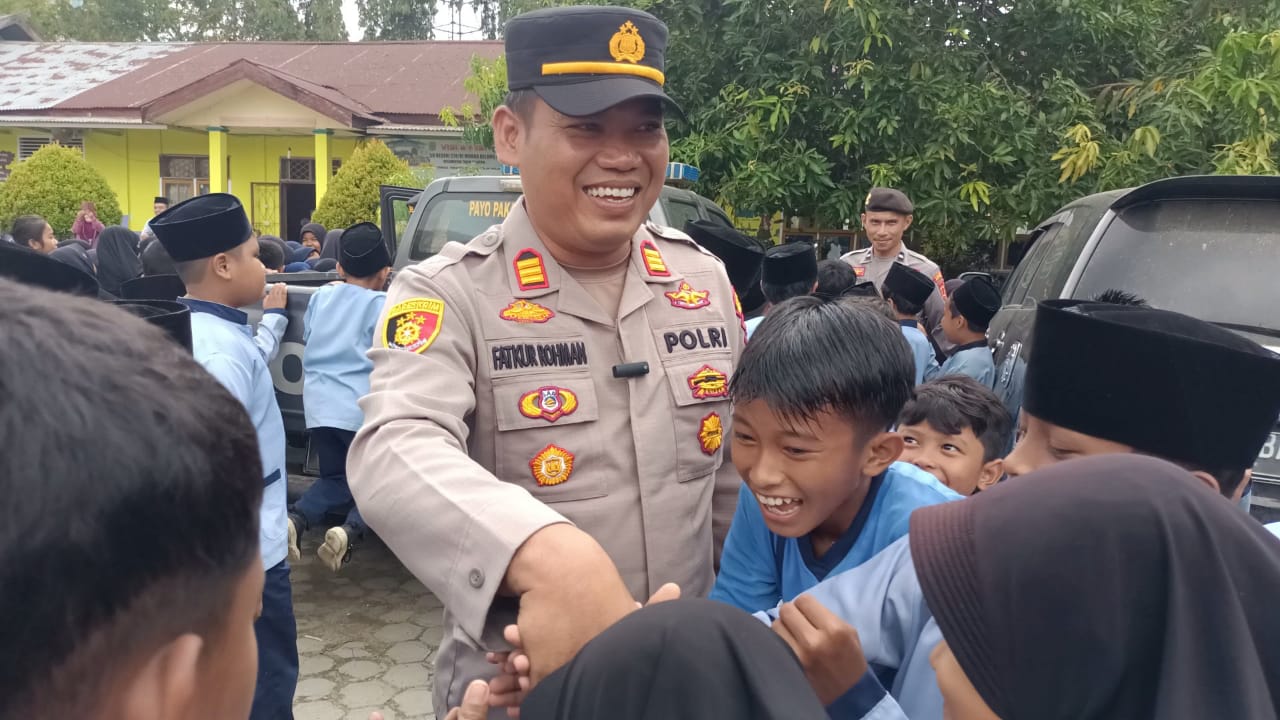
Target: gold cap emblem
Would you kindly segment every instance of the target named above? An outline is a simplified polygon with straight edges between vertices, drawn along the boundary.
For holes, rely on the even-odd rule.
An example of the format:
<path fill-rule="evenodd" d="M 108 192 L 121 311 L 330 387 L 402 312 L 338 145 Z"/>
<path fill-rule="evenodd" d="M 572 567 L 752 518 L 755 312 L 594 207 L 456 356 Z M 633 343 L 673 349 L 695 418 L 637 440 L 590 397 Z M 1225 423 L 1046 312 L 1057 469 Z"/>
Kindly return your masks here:
<path fill-rule="evenodd" d="M 615 61 L 637 63 L 644 59 L 645 45 L 637 27 L 630 21 L 626 21 L 612 37 L 610 41 L 610 52 Z"/>

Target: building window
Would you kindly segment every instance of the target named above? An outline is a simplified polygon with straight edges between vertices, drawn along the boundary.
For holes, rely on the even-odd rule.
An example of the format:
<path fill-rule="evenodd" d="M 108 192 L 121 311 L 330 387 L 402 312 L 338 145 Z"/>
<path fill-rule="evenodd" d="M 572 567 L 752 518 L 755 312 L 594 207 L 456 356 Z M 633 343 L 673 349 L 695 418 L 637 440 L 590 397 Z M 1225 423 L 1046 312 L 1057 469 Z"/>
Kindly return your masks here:
<path fill-rule="evenodd" d="M 56 142 L 66 147 L 74 148 L 84 154 L 83 138 L 68 138 L 57 142 L 51 137 L 19 137 L 18 142 L 18 160 L 24 160 L 28 158 L 41 148 L 45 146 Z"/>
<path fill-rule="evenodd" d="M 209 168 L 209 158 L 205 156 L 183 155 L 160 155 L 160 167 L 162 194 L 174 204 L 198 195 L 210 193 Z"/>
<path fill-rule="evenodd" d="M 300 158 L 282 157 L 280 161 L 280 182 L 315 183 L 315 162 L 313 158 Z M 337 172 L 341 165 L 342 160 L 335 158 L 331 162 L 331 176 Z"/>

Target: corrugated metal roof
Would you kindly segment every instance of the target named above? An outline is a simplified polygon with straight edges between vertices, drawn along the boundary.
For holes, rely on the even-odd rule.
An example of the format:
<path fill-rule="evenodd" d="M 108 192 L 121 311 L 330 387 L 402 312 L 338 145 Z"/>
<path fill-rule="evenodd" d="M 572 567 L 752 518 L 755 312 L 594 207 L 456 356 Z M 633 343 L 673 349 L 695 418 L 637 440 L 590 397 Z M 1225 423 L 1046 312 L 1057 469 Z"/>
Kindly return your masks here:
<path fill-rule="evenodd" d="M 130 74 L 154 60 L 179 53 L 191 47 L 183 43 L 159 44 L 61 43 L 6 43 L 0 43 L 0 112 L 43 110 L 58 106 L 76 96 Z"/>

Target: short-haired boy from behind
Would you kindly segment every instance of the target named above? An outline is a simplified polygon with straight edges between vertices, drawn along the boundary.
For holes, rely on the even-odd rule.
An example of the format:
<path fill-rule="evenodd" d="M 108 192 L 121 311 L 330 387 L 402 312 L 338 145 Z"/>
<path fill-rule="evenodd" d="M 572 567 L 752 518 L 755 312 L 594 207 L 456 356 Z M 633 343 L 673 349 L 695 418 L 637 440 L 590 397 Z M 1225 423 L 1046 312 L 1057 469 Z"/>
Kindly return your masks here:
<path fill-rule="evenodd" d="M 934 282 L 924 274 L 895 261 L 890 267 L 882 284 L 882 295 L 892 308 L 902 333 L 911 347 L 915 363 L 915 386 L 939 373 L 933 347 L 928 338 L 920 328 L 920 315 L 925 305 L 936 289 Z"/>
<path fill-rule="evenodd" d="M 946 336 L 955 346 L 941 368 L 940 375 L 963 374 L 973 378 L 986 387 L 991 388 L 995 382 L 995 369 L 993 357 L 987 343 L 986 333 L 991 320 L 1000 309 L 1001 301 L 1000 294 L 989 280 L 981 276 L 968 279 L 957 288 L 944 308 L 942 324 Z"/>
<path fill-rule="evenodd" d="M 897 326 L 870 308 L 851 302 L 800 297 L 774 307 L 746 349 L 729 387 L 734 406 L 731 456 L 743 480 L 736 512 L 723 550 L 720 572 L 710 597 L 752 612 L 771 608 L 809 588 L 827 576 L 857 566 L 906 533 L 909 515 L 915 508 L 959 498 L 929 474 L 899 460 L 903 440 L 890 430 L 911 393 L 914 368 L 910 350 Z"/>
<path fill-rule="evenodd" d="M 286 445 L 284 428 L 265 351 L 256 343 L 246 314 L 237 308 L 263 301 L 266 271 L 258 257 L 259 247 L 241 203 L 233 195 L 217 193 L 193 198 L 173 206 L 150 222 L 153 231 L 175 262 L 188 294 L 179 300 L 190 308 L 194 357 L 244 405 L 257 433 L 264 491 L 260 511 L 260 550 L 266 574 L 262 595 L 262 613 L 255 625 L 259 650 L 258 679 L 251 716 L 252 720 L 290 716 L 298 675 L 297 634 L 292 605 L 288 548 Z M 282 333 L 286 322 L 273 321 L 274 332 Z M 265 311 L 283 316 L 283 310 Z"/>
<path fill-rule="evenodd" d="M 369 378 L 373 363 L 365 356 L 373 342 L 387 294 L 383 291 L 390 271 L 391 255 L 379 228 L 369 222 L 348 227 L 341 235 L 339 269 L 346 281 L 323 286 L 312 295 L 305 314 L 303 337 L 305 343 L 303 400 L 306 424 L 318 455 L 320 476 L 289 511 L 289 539 L 291 556 L 300 557 L 302 534 L 332 513 L 346 515 L 343 524 L 327 529 L 324 542 L 316 551 L 324 564 L 336 573 L 350 559 L 352 551 L 362 538 L 367 528 L 355 505 L 346 478 L 346 458 L 352 441 L 364 418 L 357 401 L 369 392 Z"/>
<path fill-rule="evenodd" d="M 0 458 L 0 609 L 0 718 L 242 719 L 249 715 L 257 663 L 254 627 L 264 577 L 258 549 L 258 507 L 262 496 L 261 466 L 254 429 L 241 404 L 161 331 L 111 306 L 0 280 L 0 321 L 7 341 L 0 344 L 0 435 L 8 440 Z"/>
<path fill-rule="evenodd" d="M 1012 421 L 1006 409 L 994 393 L 966 375 L 954 375 L 936 379 L 918 387 L 900 414 L 897 433 L 903 438 L 904 450 L 901 459 L 933 475 L 941 482 L 966 497 L 996 484 L 1003 476 L 1003 457 L 1011 442 Z"/>
<path fill-rule="evenodd" d="M 767 302 L 764 313 L 768 314 L 773 307 L 793 297 L 807 296 L 815 290 L 818 279 L 818 267 L 814 246 L 806 242 L 793 242 L 771 247 L 766 250 L 761 267 L 761 290 Z M 745 328 L 749 340 L 763 320 L 763 315 L 746 321 Z"/>

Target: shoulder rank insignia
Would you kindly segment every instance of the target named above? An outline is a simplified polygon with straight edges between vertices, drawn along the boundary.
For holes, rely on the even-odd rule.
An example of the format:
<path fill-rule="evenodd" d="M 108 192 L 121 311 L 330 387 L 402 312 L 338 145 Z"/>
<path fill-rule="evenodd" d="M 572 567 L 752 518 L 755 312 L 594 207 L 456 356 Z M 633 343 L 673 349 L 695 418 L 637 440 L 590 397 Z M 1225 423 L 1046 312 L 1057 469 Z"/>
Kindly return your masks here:
<path fill-rule="evenodd" d="M 707 365 L 703 365 L 701 368 L 687 378 L 687 383 L 695 399 L 723 398 L 728 395 L 728 379 L 726 374 Z"/>
<path fill-rule="evenodd" d="M 542 419 L 554 424 L 560 418 L 573 413 L 578 408 L 578 401 L 575 393 L 566 389 L 554 386 L 546 386 L 525 394 L 520 398 L 519 411 L 526 417 L 534 419 Z"/>
<path fill-rule="evenodd" d="M 684 309 L 698 309 L 711 305 L 709 298 L 710 292 L 696 290 L 686 281 L 681 281 L 677 290 L 664 293 L 674 307 Z"/>
<path fill-rule="evenodd" d="M 702 419 L 698 435 L 698 439 L 702 452 L 708 455 L 714 454 L 722 445 L 723 428 L 719 414 L 712 412 Z"/>
<path fill-rule="evenodd" d="M 940 271 L 936 271 L 932 278 L 944 302 L 948 300 L 944 277 Z"/>
<path fill-rule="evenodd" d="M 609 46 L 610 52 L 615 61 L 622 62 L 639 63 L 645 56 L 645 44 L 637 28 L 631 21 L 627 21 L 611 38 Z"/>
<path fill-rule="evenodd" d="M 547 308 L 535 303 L 519 298 L 498 313 L 502 319 L 513 322 L 525 324 L 532 323 L 544 323 L 555 316 L 554 312 Z"/>
<path fill-rule="evenodd" d="M 523 291 L 548 288 L 549 284 L 543 259 L 540 253 L 530 248 L 526 248 L 518 252 L 513 263 L 517 278 L 519 288 Z"/>
<path fill-rule="evenodd" d="M 441 329 L 445 306 L 442 300 L 435 299 L 416 298 L 399 303 L 392 307 L 388 313 L 383 333 L 383 346 L 386 348 L 407 350 L 419 354 L 425 351 L 437 337 Z"/>
<path fill-rule="evenodd" d="M 670 273 L 661 254 L 656 245 L 651 239 L 645 239 L 640 243 L 640 247 L 643 263 L 648 274 L 655 277 L 669 277 Z"/>
<path fill-rule="evenodd" d="M 530 465 L 533 476 L 539 486 L 552 486 L 561 484 L 568 480 L 573 470 L 574 455 L 568 451 L 553 444 L 549 444 L 530 461 Z"/>

